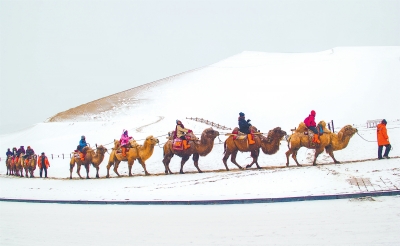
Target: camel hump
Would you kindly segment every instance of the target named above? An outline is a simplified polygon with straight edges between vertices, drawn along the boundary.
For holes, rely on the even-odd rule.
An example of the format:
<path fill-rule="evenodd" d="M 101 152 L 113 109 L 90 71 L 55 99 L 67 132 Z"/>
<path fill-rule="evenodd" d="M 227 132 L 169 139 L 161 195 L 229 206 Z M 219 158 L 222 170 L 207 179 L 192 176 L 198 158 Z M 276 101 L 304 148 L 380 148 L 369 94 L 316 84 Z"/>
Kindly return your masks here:
<path fill-rule="evenodd" d="M 295 132 L 300 133 L 304 133 L 307 129 L 307 128 L 304 122 L 300 122 L 297 129 L 296 128 Z"/>
<path fill-rule="evenodd" d="M 318 125 L 322 126 L 323 132 L 324 133 L 331 133 L 331 131 L 325 126 L 327 126 L 325 120 L 324 122 L 323 120 L 319 122 Z"/>
<path fill-rule="evenodd" d="M 131 139 L 129 141 L 131 147 L 134 148 L 138 146 L 140 145 L 135 141 L 137 140 Z"/>

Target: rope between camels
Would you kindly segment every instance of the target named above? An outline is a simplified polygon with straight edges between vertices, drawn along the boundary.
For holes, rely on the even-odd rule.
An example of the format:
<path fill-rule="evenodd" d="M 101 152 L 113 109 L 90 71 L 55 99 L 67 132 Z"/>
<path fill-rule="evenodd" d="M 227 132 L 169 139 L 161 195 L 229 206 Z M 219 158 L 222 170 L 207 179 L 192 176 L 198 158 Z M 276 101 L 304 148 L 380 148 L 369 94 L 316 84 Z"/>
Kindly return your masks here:
<path fill-rule="evenodd" d="M 363 137 L 357 132 L 357 133 L 364 141 L 371 142 L 378 142 L 376 141 L 372 141 L 368 140 Z"/>

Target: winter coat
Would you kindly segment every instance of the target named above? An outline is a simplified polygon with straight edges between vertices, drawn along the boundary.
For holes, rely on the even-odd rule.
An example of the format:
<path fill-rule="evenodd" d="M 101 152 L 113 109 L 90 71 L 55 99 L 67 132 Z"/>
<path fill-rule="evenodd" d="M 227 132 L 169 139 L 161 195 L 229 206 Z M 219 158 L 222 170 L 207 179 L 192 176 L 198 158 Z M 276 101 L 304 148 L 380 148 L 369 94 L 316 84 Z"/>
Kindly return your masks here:
<path fill-rule="evenodd" d="M 37 163 L 39 168 L 42 168 L 43 160 L 43 156 L 39 156 L 37 161 L 38 161 Z M 44 163 L 46 167 L 46 170 L 49 166 L 50 168 L 50 165 L 47 157 L 45 155 L 44 158 Z"/>
<path fill-rule="evenodd" d="M 305 118 L 304 122 L 307 127 L 316 127 L 315 117 L 316 116 L 311 114 L 306 118 Z"/>
<path fill-rule="evenodd" d="M 381 123 L 377 125 L 377 135 L 378 145 L 381 146 L 382 146 L 390 144 L 389 142 L 389 138 L 387 134 L 387 132 L 386 125 Z"/>
<path fill-rule="evenodd" d="M 9 149 L 6 153 L 6 156 L 12 156 L 13 155 L 13 151 L 12 153 Z"/>
<path fill-rule="evenodd" d="M 128 135 L 122 134 L 120 140 L 121 147 L 122 146 L 126 146 L 125 145 L 129 144 L 129 140 L 133 137 L 129 137 Z"/>
<path fill-rule="evenodd" d="M 79 147 L 78 150 L 81 151 L 82 151 L 83 148 L 87 146 L 87 144 L 85 140 L 86 139 L 81 139 L 78 146 Z"/>
<path fill-rule="evenodd" d="M 175 132 L 176 136 L 176 138 L 181 138 L 181 137 L 186 135 L 186 132 L 187 134 L 190 130 L 183 127 L 185 126 L 181 125 L 177 125 L 176 128 Z"/>
<path fill-rule="evenodd" d="M 238 123 L 240 131 L 240 132 L 248 134 L 249 133 L 249 128 L 251 125 L 247 120 L 246 122 L 245 117 L 239 117 L 238 119 Z"/>
<path fill-rule="evenodd" d="M 17 151 L 17 156 L 20 156 L 20 154 L 25 154 L 25 149 L 22 147 L 20 147 Z"/>
<path fill-rule="evenodd" d="M 30 155 L 28 156 L 34 155 L 34 150 L 31 148 L 30 148 L 26 150 L 26 155 Z"/>

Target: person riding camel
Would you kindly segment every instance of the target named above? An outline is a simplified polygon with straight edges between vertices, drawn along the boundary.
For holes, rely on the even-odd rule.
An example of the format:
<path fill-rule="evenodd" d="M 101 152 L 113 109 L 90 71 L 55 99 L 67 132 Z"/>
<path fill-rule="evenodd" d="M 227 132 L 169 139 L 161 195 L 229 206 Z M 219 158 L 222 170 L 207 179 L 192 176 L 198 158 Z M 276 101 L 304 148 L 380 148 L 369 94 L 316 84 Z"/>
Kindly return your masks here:
<path fill-rule="evenodd" d="M 79 141 L 79 145 L 78 145 L 77 149 L 79 152 L 80 158 L 83 162 L 84 161 L 86 153 L 86 149 L 83 149 L 87 146 L 88 146 L 86 142 L 85 136 L 81 136 L 81 140 Z"/>
<path fill-rule="evenodd" d="M 190 143 L 189 145 L 186 139 L 186 134 L 192 132 L 192 130 L 188 129 L 186 129 L 180 120 L 176 120 L 176 127 L 174 135 L 174 139 L 177 138 L 183 139 L 182 140 L 184 150 L 185 149 L 190 148 Z"/>
<path fill-rule="evenodd" d="M 245 114 L 242 112 L 240 112 L 239 115 L 238 119 L 239 131 L 245 134 L 247 134 L 248 138 L 249 145 L 250 144 L 254 144 L 255 142 L 251 133 L 250 129 L 249 129 L 251 125 L 250 122 L 252 120 L 248 119 L 246 122 L 245 118 Z"/>
<path fill-rule="evenodd" d="M 28 145 L 26 152 L 25 156 L 24 154 L 24 159 L 27 161 L 35 154 L 34 150 L 29 146 Z"/>
<path fill-rule="evenodd" d="M 17 153 L 18 151 L 16 147 L 13 147 L 12 152 L 12 161 L 15 161 L 17 156 Z"/>
<path fill-rule="evenodd" d="M 24 154 L 25 156 L 25 151 L 24 146 L 20 146 L 20 148 L 18 149 L 16 153 L 16 157 L 15 162 L 17 163 L 21 154 Z"/>
<path fill-rule="evenodd" d="M 314 132 L 313 142 L 319 144 L 320 142 L 318 135 L 318 131 L 316 125 L 315 119 L 316 113 L 314 110 L 312 110 L 309 116 L 305 118 L 304 122 L 308 129 Z"/>
<path fill-rule="evenodd" d="M 129 145 L 129 140 L 133 138 L 128 135 L 128 131 L 127 130 L 123 130 L 123 134 L 121 135 L 120 142 L 121 147 L 122 151 L 122 154 L 125 158 L 126 156 L 126 152 Z"/>
<path fill-rule="evenodd" d="M 7 159 L 13 156 L 13 152 L 9 149 L 11 148 L 8 148 L 6 154 Z"/>

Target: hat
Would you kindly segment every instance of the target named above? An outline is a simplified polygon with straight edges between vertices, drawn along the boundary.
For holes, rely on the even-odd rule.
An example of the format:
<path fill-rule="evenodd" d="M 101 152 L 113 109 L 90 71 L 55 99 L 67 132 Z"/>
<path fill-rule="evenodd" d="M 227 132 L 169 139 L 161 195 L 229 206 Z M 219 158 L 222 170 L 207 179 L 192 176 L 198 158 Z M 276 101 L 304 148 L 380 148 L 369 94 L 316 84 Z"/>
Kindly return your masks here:
<path fill-rule="evenodd" d="M 181 121 L 177 119 L 176 122 L 177 125 L 179 121 L 180 123 Z"/>
<path fill-rule="evenodd" d="M 22 148 L 24 148 L 24 146 L 19 146 Z"/>
<path fill-rule="evenodd" d="M 81 139 L 85 139 L 85 136 L 83 135 L 82 134 Z"/>
<path fill-rule="evenodd" d="M 44 155 L 46 153 L 42 152 L 41 155 Z"/>
<path fill-rule="evenodd" d="M 312 117 L 313 116 L 317 115 L 316 114 L 316 113 L 313 109 L 311 112 Z"/>
<path fill-rule="evenodd" d="M 387 123 L 387 122 L 384 118 L 381 123 L 386 125 Z"/>
<path fill-rule="evenodd" d="M 240 116 L 242 117 L 246 115 L 242 112 L 240 112 L 239 115 Z"/>
<path fill-rule="evenodd" d="M 29 146 L 27 146 L 27 148 L 32 148 Z"/>

